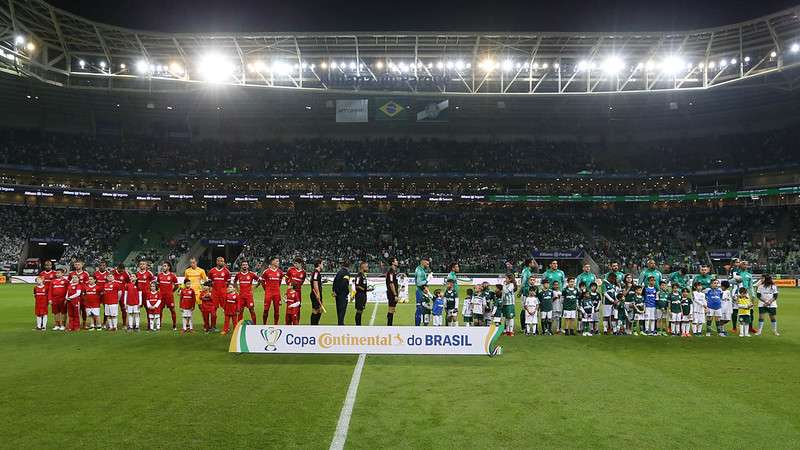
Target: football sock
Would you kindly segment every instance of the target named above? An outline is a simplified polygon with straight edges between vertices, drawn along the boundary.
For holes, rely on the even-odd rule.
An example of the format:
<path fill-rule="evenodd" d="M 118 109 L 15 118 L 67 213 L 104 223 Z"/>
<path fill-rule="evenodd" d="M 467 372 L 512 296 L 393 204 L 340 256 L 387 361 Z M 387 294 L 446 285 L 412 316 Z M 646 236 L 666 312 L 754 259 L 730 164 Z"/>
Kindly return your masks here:
<path fill-rule="evenodd" d="M 128 319 L 127 324 L 128 322 L 128 328 L 132 328 L 131 329 L 134 327 L 134 318 L 133 314 L 129 315 L 128 314 Z"/>
<path fill-rule="evenodd" d="M 217 328 L 217 316 L 216 312 L 212 312 L 210 315 L 210 319 L 209 326 L 210 328 L 215 329 Z"/>
<path fill-rule="evenodd" d="M 514 320 L 512 319 L 506 319 L 506 324 L 507 322 L 506 329 L 507 331 L 513 333 L 514 329 Z"/>
<path fill-rule="evenodd" d="M 361 311 L 357 311 L 355 315 L 355 323 L 358 327 L 359 326 L 361 325 L 362 317 L 362 313 Z"/>
<path fill-rule="evenodd" d="M 764 324 L 764 320 L 759 320 L 758 333 L 761 333 L 763 329 Z"/>
<path fill-rule="evenodd" d="M 777 319 L 771 321 L 772 329 L 774 333 L 777 333 Z M 46 315 L 45 317 L 45 325 L 46 323 Z"/>
<path fill-rule="evenodd" d="M 170 310 L 171 314 L 172 324 L 173 328 L 176 328 L 176 311 L 173 309 Z"/>

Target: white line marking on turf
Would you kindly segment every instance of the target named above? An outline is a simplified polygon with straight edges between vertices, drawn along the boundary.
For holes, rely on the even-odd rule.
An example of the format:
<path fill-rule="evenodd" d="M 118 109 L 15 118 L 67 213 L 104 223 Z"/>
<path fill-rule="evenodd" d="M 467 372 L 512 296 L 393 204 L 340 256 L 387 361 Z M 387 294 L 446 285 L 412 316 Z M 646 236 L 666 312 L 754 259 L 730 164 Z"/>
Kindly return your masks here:
<path fill-rule="evenodd" d="M 363 352 L 359 357 L 352 376 L 345 400 L 342 407 L 334 436 L 330 446 L 330 450 L 343 450 L 346 441 L 351 417 L 366 356 Z M 369 325 L 370 326 L 374 325 L 376 314 L 378 307 L 378 303 L 373 303 L 374 306 Z"/>

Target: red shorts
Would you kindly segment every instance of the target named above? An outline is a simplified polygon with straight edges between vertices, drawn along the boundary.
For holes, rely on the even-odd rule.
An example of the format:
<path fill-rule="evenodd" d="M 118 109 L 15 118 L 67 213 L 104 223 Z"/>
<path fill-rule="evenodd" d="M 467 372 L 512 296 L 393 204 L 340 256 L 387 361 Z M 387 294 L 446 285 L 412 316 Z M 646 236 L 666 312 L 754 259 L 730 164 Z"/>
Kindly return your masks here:
<path fill-rule="evenodd" d="M 269 304 L 271 303 L 277 307 L 280 303 L 281 299 L 280 293 L 281 292 L 278 291 L 274 292 L 265 292 L 264 303 L 265 307 Z"/>
<path fill-rule="evenodd" d="M 160 299 L 162 303 L 161 309 L 162 308 L 174 308 L 175 304 L 174 303 L 174 297 L 173 293 L 161 293 L 160 295 Z"/>
<path fill-rule="evenodd" d="M 48 301 L 46 300 L 36 300 L 35 303 L 35 311 L 34 311 L 36 316 L 44 316 L 48 314 Z"/>
<path fill-rule="evenodd" d="M 225 315 L 237 315 L 239 310 L 239 303 L 238 301 L 228 302 L 230 301 L 225 301 L 224 305 L 224 309 Z"/>
<path fill-rule="evenodd" d="M 215 310 L 214 303 L 211 301 L 202 301 L 200 307 L 200 311 L 203 313 L 213 313 Z"/>
<path fill-rule="evenodd" d="M 239 302 L 240 308 L 249 308 L 254 307 L 254 300 L 252 296 L 253 295 L 245 296 L 241 296 L 241 295 L 237 298 L 239 298 Z"/>
<path fill-rule="evenodd" d="M 65 314 L 67 311 L 66 304 L 66 300 L 64 299 L 53 299 L 52 302 L 52 312 L 55 314 Z"/>
<path fill-rule="evenodd" d="M 226 300 L 227 292 L 223 290 L 224 291 L 216 291 L 212 290 L 211 295 L 213 304 L 215 308 L 222 308 L 224 305 Z"/>

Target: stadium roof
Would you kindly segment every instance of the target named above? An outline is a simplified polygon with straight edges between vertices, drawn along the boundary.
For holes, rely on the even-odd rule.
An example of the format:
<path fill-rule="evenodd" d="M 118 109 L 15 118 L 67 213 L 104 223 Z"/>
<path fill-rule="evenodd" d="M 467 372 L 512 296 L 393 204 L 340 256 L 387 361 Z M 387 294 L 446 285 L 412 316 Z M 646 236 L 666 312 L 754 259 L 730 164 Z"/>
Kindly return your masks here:
<path fill-rule="evenodd" d="M 700 30 L 617 33 L 547 32 L 368 32 L 346 33 L 168 33 L 134 30 L 95 22 L 57 8 L 41 0 L 9 0 L 0 4 L 0 68 L 63 85 L 90 84 L 95 87 L 124 89 L 185 88 L 184 84 L 208 82 L 280 88 L 350 92 L 396 92 L 431 95 L 473 94 L 514 95 L 551 94 L 581 94 L 686 89 L 703 89 L 782 72 L 800 65 L 800 6 L 744 22 Z"/>

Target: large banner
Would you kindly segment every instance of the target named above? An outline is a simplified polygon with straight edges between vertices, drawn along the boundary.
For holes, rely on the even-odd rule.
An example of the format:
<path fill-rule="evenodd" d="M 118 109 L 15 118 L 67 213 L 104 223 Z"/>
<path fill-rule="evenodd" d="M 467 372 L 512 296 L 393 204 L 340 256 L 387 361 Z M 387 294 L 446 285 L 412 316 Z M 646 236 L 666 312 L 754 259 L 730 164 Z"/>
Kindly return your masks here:
<path fill-rule="evenodd" d="M 399 100 L 388 98 L 377 98 L 374 102 L 375 106 L 374 115 L 375 120 L 379 121 L 384 120 L 408 120 L 408 109 Z"/>
<path fill-rule="evenodd" d="M 419 355 L 485 355 L 492 356 L 502 351 L 495 343 L 504 330 L 504 326 L 474 327 L 421 327 L 399 326 L 288 326 L 254 325 L 249 321 L 242 321 L 237 326 L 230 341 L 229 352 L 238 353 L 310 353 L 333 354 L 396 354 Z"/>
<path fill-rule="evenodd" d="M 440 101 L 422 103 L 418 103 L 418 111 L 416 115 L 417 122 L 448 122 L 449 104 L 449 100 L 442 100 Z"/>
<path fill-rule="evenodd" d="M 355 100 L 336 100 L 336 123 L 364 123 L 368 122 L 368 99 L 357 99 Z"/>
<path fill-rule="evenodd" d="M 582 259 L 584 254 L 583 250 L 558 250 L 554 251 L 533 251 L 531 254 L 533 258 L 560 259 Z"/>

